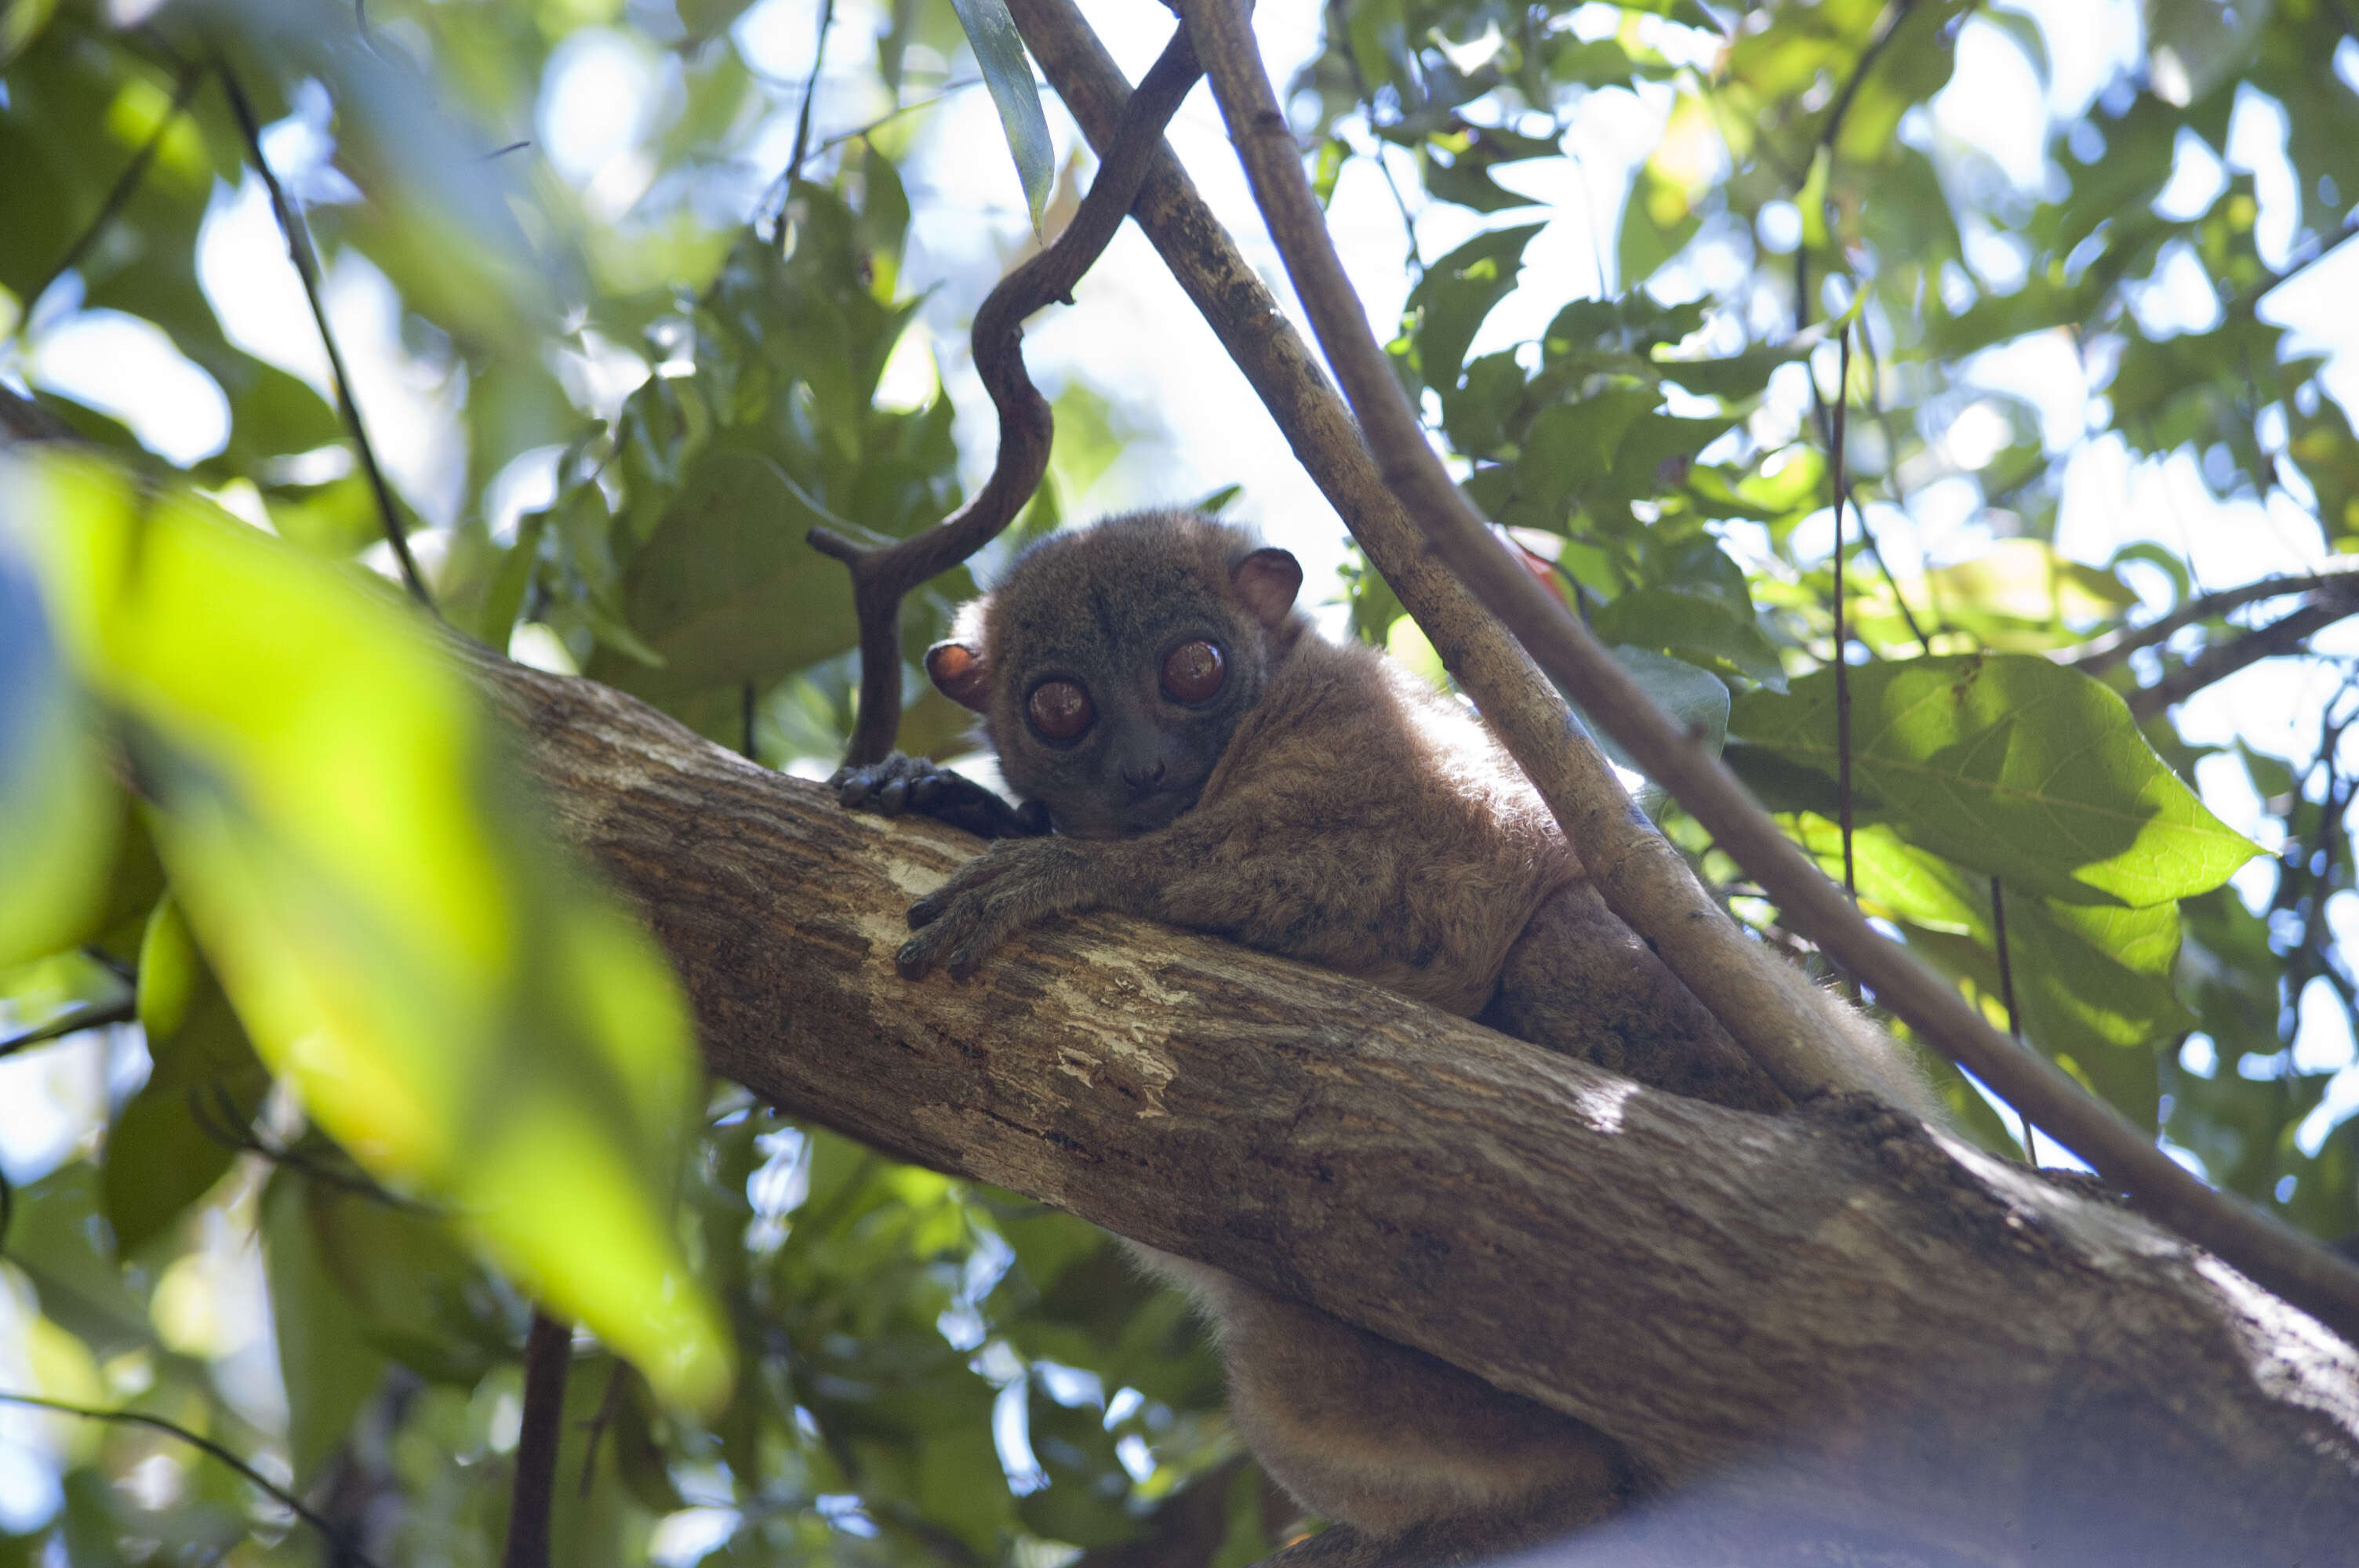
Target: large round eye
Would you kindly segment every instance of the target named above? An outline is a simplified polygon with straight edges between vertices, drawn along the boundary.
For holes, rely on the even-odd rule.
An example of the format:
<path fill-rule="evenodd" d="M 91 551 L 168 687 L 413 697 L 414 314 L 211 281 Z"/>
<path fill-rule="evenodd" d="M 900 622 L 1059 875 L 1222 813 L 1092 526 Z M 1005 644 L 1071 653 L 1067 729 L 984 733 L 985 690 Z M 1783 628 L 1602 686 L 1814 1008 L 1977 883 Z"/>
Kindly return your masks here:
<path fill-rule="evenodd" d="M 1089 697 L 1081 686 L 1070 680 L 1051 679 L 1034 687 L 1027 700 L 1027 713 L 1034 729 L 1051 741 L 1071 741 L 1082 735 L 1093 721 L 1094 712 Z"/>
<path fill-rule="evenodd" d="M 1184 643 L 1168 654 L 1161 668 L 1162 690 L 1174 700 L 1185 703 L 1204 703 L 1220 691 L 1226 676 L 1221 650 L 1209 642 L 1199 640 Z"/>

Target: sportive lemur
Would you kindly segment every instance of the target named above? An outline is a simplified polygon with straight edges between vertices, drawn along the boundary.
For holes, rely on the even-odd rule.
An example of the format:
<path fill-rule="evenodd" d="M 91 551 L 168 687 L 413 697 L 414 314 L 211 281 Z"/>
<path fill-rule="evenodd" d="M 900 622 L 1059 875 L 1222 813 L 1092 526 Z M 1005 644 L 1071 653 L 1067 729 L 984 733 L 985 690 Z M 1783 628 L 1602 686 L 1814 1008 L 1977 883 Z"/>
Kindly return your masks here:
<path fill-rule="evenodd" d="M 900 972 L 967 974 L 1014 933 L 1055 914 L 1107 907 L 1206 932 L 1342 971 L 1667 1089 L 1745 1108 L 1779 1109 L 1788 1101 L 1647 946 L 1606 909 L 1558 824 L 1478 719 L 1370 647 L 1326 642 L 1296 609 L 1299 564 L 1234 527 L 1185 513 L 1146 513 L 1048 537 L 1021 556 L 995 591 L 962 609 L 952 637 L 929 650 L 926 666 L 940 689 L 974 712 L 1022 810 L 963 777 L 904 755 L 837 775 L 845 804 L 930 814 L 1002 839 L 912 906 Z M 1378 1537 L 1423 1525 L 1503 1545 L 1609 1512 L 1627 1485 L 1620 1450 L 1593 1429 L 1433 1358 L 1199 1264 L 1137 1248 L 1150 1268 L 1187 1288 L 1216 1321 L 1237 1429 L 1271 1474 L 1310 1510 Z M 1825 1015 L 1826 1078 L 1926 1113 L 1931 1101 L 1878 1029 L 1796 973 L 1795 991 Z"/>

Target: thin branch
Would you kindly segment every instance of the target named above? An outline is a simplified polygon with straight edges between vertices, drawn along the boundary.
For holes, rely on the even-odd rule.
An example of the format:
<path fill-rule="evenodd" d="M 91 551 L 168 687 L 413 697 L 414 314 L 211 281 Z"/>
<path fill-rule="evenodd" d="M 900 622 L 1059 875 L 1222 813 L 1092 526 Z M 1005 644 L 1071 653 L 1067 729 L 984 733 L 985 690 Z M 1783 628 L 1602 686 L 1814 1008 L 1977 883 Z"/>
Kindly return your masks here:
<path fill-rule="evenodd" d="M 1857 341 L 1866 365 L 1868 380 L 1867 406 L 1885 441 L 1887 468 L 1887 487 L 1896 504 L 1906 504 L 1897 483 L 1897 454 L 1899 447 L 1881 390 L 1883 385 L 1882 364 L 1865 316 L 1861 317 Z M 1926 655 L 1932 654 L 1930 638 L 1910 606 L 1897 576 L 1882 550 L 1879 538 L 1855 488 L 1847 487 L 1847 495 L 1862 539 L 1892 595 L 1897 611 L 1910 635 Z M 1827 413 L 1813 377 L 1810 383 L 1815 414 L 1822 438 L 1826 435 Z M 1939 616 L 1938 601 L 1933 611 Z"/>
<path fill-rule="evenodd" d="M 0 1059 L 17 1052 L 85 1030 L 132 1022 L 137 1017 L 136 998 L 127 997 L 115 1002 L 93 1004 L 67 1012 L 22 1033 L 0 1041 Z"/>
<path fill-rule="evenodd" d="M 549 1530 L 565 1389 L 571 1356 L 571 1328 L 536 1310 L 524 1353 L 525 1386 L 522 1419 L 517 1441 L 507 1537 L 502 1561 L 503 1568 L 549 1568 Z"/>
<path fill-rule="evenodd" d="M 1864 81 L 1897 32 L 1917 0 L 1895 0 L 1886 12 L 1884 25 L 1864 49 L 1855 67 L 1836 98 L 1827 121 L 1816 139 L 1811 162 L 1815 162 L 1817 150 L 1823 149 L 1832 157 L 1843 125 Z M 1808 290 L 1810 246 L 1806 240 L 1797 244 L 1794 263 L 1795 329 L 1798 333 L 1809 325 L 1810 310 Z"/>
<path fill-rule="evenodd" d="M 1844 524 L 1846 435 L 1852 333 L 1847 324 L 1841 336 L 1837 395 L 1833 406 L 1831 449 L 1832 476 L 1834 499 L 1833 591 L 1834 630 L 1833 664 L 1837 738 L 1838 800 L 1845 893 L 1855 904 L 1857 898 L 1855 873 L 1851 707 L 1847 651 L 1847 610 L 1844 578 L 1845 531 Z M 1856 1001 L 1856 978 L 1852 980 Z"/>
<path fill-rule="evenodd" d="M 2163 643 L 2181 630 L 2218 617 L 2245 605 L 2274 598 L 2322 591 L 2359 598 L 2359 557 L 2345 556 L 2330 558 L 2312 572 L 2270 578 L 2199 596 L 2176 610 L 2144 625 L 2121 629 L 2049 655 L 2056 661 L 2095 675 L 2115 666 L 2139 650 Z"/>
<path fill-rule="evenodd" d="M 934 105 L 960 92 L 982 84 L 983 79 L 978 76 L 946 82 L 933 94 L 901 105 L 860 126 L 831 135 L 817 143 L 814 151 L 823 153 L 850 141 L 864 139 L 897 118 Z"/>
<path fill-rule="evenodd" d="M 375 502 L 381 525 L 408 591 L 425 608 L 435 611 L 433 600 L 411 552 L 396 504 L 354 400 L 350 377 L 322 301 L 320 268 L 303 217 L 269 167 L 260 142 L 260 128 L 255 111 L 238 79 L 224 59 L 216 58 L 212 68 L 222 82 L 244 138 L 252 164 L 265 184 L 329 360 L 339 412 L 353 440 Z"/>
<path fill-rule="evenodd" d="M 1561 685 L 1779 902 L 1788 922 L 1851 969 L 1925 1042 L 1971 1070 L 2156 1216 L 2279 1294 L 2348 1333 L 2359 1334 L 2359 1269 L 2195 1180 L 2140 1131 L 2043 1058 L 2016 1047 L 1917 958 L 1878 934 L 1752 799 L 1722 762 L 1665 717 L 1586 630 L 1502 548 L 1441 465 L 1366 323 L 1365 314 L 1343 274 L 1242 10 L 1231 0 L 1186 0 L 1182 6 L 1261 211 L 1321 341 L 1394 489 L 1437 552 Z M 1788 1093 L 1808 1093 L 1828 1080 L 1812 1048 L 1824 1023 L 1800 1004 L 1780 960 L 1742 936 L 1668 844 L 1639 823 L 1593 743 L 1564 733 L 1537 747 L 1502 723 L 1503 737 L 1537 780 L 1589 774 L 1589 788 L 1541 792 L 1583 853 L 1616 862 L 1598 881 L 1610 907 L 1638 932 Z M 1503 718 L 1476 690 L 1487 716 Z"/>
<path fill-rule="evenodd" d="M 1990 879 L 1989 892 L 1993 914 L 1993 928 L 2001 993 L 2011 1036 L 2019 1043 L 2022 1037 L 2006 930 L 2003 887 L 2000 878 L 1994 876 Z"/>
<path fill-rule="evenodd" d="M 164 1433 L 221 1462 L 314 1530 L 334 1548 L 367 1568 L 380 1568 L 330 1521 L 308 1507 L 299 1497 L 268 1478 L 226 1447 L 168 1419 L 140 1411 L 97 1409 L 33 1395 L 0 1390 L 0 1402 L 41 1409 L 82 1419 L 117 1424 L 143 1426 Z"/>
<path fill-rule="evenodd" d="M 625 1390 L 625 1379 L 628 1373 L 628 1365 L 617 1357 L 614 1363 L 597 1411 L 584 1425 L 585 1433 L 582 1461 L 578 1487 L 578 1497 L 587 1499 L 592 1490 L 599 1447 L 621 1404 Z"/>
<path fill-rule="evenodd" d="M 1056 241 L 1002 278 L 978 309 L 972 330 L 973 358 L 1001 422 L 994 471 L 975 499 L 938 526 L 888 546 L 865 546 L 823 527 L 808 535 L 813 547 L 848 565 L 861 633 L 862 680 L 857 720 L 845 760 L 852 764 L 878 761 L 892 750 L 900 717 L 900 606 L 909 589 L 968 557 L 1005 529 L 1037 488 L 1047 465 L 1054 426 L 1049 405 L 1029 379 L 1021 351 L 1023 320 L 1051 301 L 1063 300 L 1114 236 L 1161 144 L 1162 130 L 1201 73 L 1186 28 L 1178 30 L 1143 82 L 1072 221 Z"/>
<path fill-rule="evenodd" d="M 168 134 L 173 128 L 202 78 L 201 68 L 184 64 L 178 71 L 170 103 L 149 136 L 125 166 L 107 193 L 95 215 L 67 250 L 22 297 L 28 311 L 67 271 L 79 265 L 136 193 Z"/>
<path fill-rule="evenodd" d="M 799 177 L 809 149 L 813 103 L 823 69 L 827 37 L 832 27 L 835 8 L 835 0 L 824 0 L 819 18 L 812 62 L 802 89 L 798 113 L 795 136 L 786 174 L 786 182 L 789 186 Z"/>
<path fill-rule="evenodd" d="M 1842 126 L 1864 81 L 1897 31 L 1917 0 L 1896 0 L 1881 30 L 1871 40 L 1840 93 L 1815 145 L 1832 155 Z M 1930 640 L 1915 616 L 1884 554 L 1856 493 L 1839 476 L 1835 486 L 1859 521 L 1862 536 L 1889 587 L 1905 625 L 1922 649 L 1930 653 Z M 1808 329 L 1811 312 L 1808 291 L 1809 244 L 1797 244 L 1795 254 L 1795 332 L 1799 333 Z M 1813 419 L 1822 441 L 1830 441 L 1831 413 L 1812 377 L 1810 384 Z M 1844 353 L 1849 353 L 1849 331 L 1845 331 Z M 1840 476 L 1841 459 L 1835 464 Z"/>
<path fill-rule="evenodd" d="M 2213 644 L 2154 684 L 2125 694 L 2132 714 L 2142 723 L 2204 688 L 2263 659 L 2300 652 L 2305 642 L 2319 631 L 2359 611 L 2359 601 L 2339 595 L 2320 597 L 2275 622 L 2229 641 Z"/>
<path fill-rule="evenodd" d="M 186 1098 L 193 1123 L 210 1140 L 240 1152 L 252 1153 L 331 1188 L 391 1208 L 425 1216 L 440 1216 L 444 1210 L 390 1191 L 357 1170 L 342 1171 L 309 1152 L 266 1140 L 252 1128 L 252 1114 L 242 1109 L 226 1086 L 215 1079 L 204 1086 L 190 1085 Z"/>

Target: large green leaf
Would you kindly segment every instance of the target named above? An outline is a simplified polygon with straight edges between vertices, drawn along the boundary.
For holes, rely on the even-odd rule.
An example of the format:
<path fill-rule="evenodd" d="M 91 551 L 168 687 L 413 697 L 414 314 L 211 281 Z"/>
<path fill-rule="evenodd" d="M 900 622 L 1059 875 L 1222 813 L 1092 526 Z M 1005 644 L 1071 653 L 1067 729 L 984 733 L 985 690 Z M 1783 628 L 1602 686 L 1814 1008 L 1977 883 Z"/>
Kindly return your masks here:
<path fill-rule="evenodd" d="M 1853 778 L 1860 806 L 1883 813 L 1906 838 L 1964 866 L 2003 877 L 2008 886 L 2078 903 L 2112 902 L 2141 908 L 2217 887 L 2259 849 L 2216 819 L 2154 753 L 2119 696 L 2086 675 L 2031 655 L 1966 655 L 1885 662 L 1850 671 Z M 1732 762 L 1761 761 L 1815 775 L 1822 791 L 1837 773 L 1834 672 L 1822 670 L 1794 683 L 1788 696 L 1756 691 L 1737 697 L 1731 719 Z"/>
<path fill-rule="evenodd" d="M 836 522 L 823 515 L 775 462 L 754 451 L 725 448 L 708 451 L 697 463 L 625 573 L 624 601 L 630 626 L 664 662 L 658 667 L 596 666 L 596 672 L 641 695 L 671 697 L 719 685 L 770 679 L 851 646 L 857 634 L 847 576 L 805 541 L 810 528 Z"/>
<path fill-rule="evenodd" d="M 1719 665 L 1771 688 L 1782 687 L 1786 678 L 1777 655 L 1749 612 L 1739 612 L 1720 600 L 1672 589 L 1641 589 L 1623 594 L 1594 611 L 1592 622 L 1599 636 L 1612 643 L 1644 648 L 1705 666 Z"/>
<path fill-rule="evenodd" d="M 702 1405 L 722 1395 L 732 1374 L 716 1320 L 686 1272 L 669 1221 L 674 1143 L 698 1078 L 683 1004 L 648 941 L 563 861 L 505 781 L 512 769 L 462 677 L 397 601 L 195 501 L 146 492 L 97 461 L 59 454 L 12 461 L 0 524 L 36 546 L 65 648 L 82 677 L 117 710 L 137 773 L 157 806 L 157 839 L 190 925 L 258 1052 L 297 1087 L 310 1113 L 375 1175 L 444 1200 L 531 1292 L 638 1362 L 669 1398 Z"/>
<path fill-rule="evenodd" d="M 2003 892 L 2011 971 L 2022 1027 L 2031 1041 L 2077 1073 L 2125 1113 L 2152 1129 L 2157 1110 L 2156 1049 L 2195 1023 L 2194 1017 L 2177 998 L 2170 980 L 2180 937 L 2178 907 L 2169 902 L 2142 908 L 2067 903 L 2009 886 Z M 2004 1028 L 1990 881 L 1900 838 L 1887 827 L 1866 827 L 1854 832 L 1854 860 L 1863 908 L 1900 924 L 1913 946 L 1974 988 Z M 1831 875 L 1842 874 L 1841 828 L 1824 817 L 1806 815 L 1788 825 Z"/>

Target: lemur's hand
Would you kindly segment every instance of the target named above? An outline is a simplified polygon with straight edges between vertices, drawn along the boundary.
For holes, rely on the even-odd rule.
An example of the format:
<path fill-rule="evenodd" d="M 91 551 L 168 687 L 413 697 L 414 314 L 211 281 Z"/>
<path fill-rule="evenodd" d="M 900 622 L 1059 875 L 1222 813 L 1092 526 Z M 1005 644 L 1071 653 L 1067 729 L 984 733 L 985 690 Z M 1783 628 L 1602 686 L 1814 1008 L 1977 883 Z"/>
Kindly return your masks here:
<path fill-rule="evenodd" d="M 840 768 L 829 780 L 845 807 L 870 809 L 889 817 L 909 809 L 987 838 L 1040 837 L 1049 831 L 1046 808 L 1037 801 L 1016 808 L 984 785 L 925 759 L 894 752 L 876 763 Z"/>
<path fill-rule="evenodd" d="M 950 975 L 960 979 L 973 974 L 985 955 L 1019 932 L 1052 915 L 1094 908 L 1102 903 L 1088 853 L 1072 839 L 1049 838 L 998 844 L 961 867 L 946 882 L 912 904 L 907 919 L 918 932 L 897 953 L 897 966 L 903 978 L 916 979 L 946 961 Z"/>

